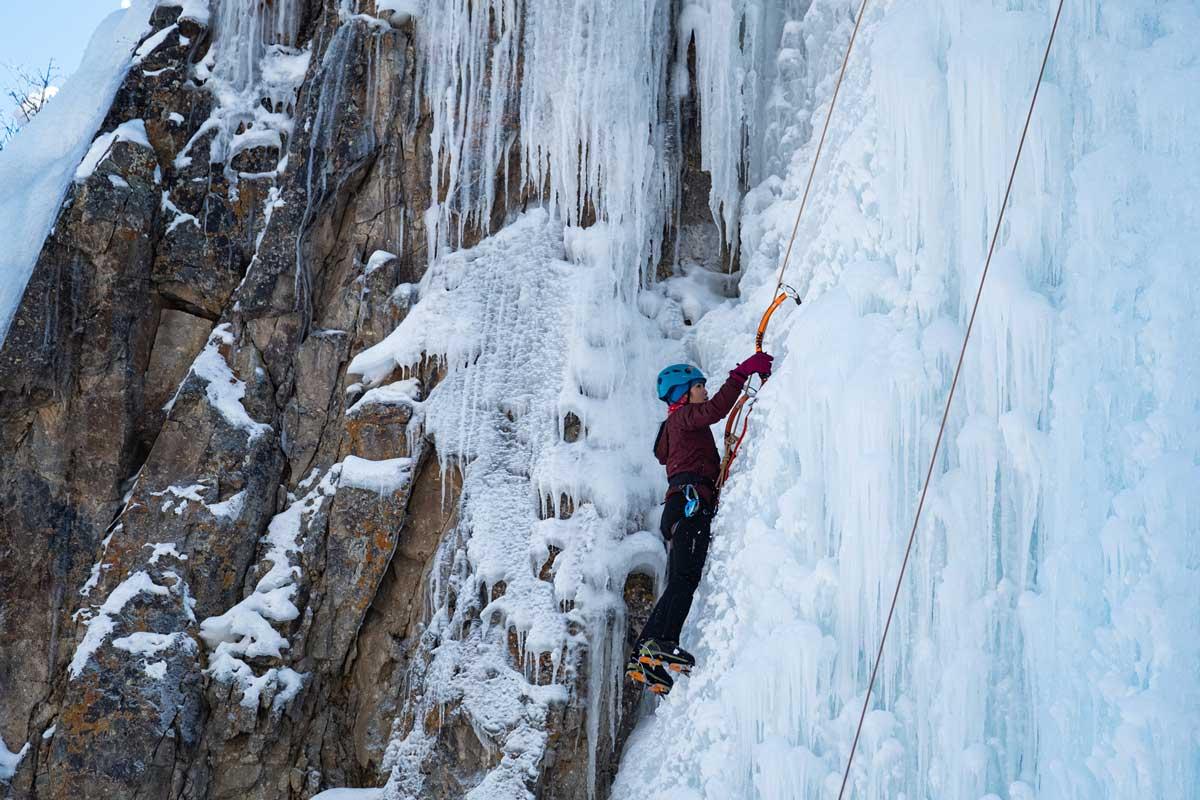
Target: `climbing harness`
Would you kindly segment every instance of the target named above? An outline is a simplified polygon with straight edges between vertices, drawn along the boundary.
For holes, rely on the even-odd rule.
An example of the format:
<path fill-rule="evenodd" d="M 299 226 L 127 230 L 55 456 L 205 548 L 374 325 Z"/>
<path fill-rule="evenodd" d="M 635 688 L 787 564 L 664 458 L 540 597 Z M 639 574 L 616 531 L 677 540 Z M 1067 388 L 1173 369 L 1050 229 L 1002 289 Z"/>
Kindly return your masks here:
<path fill-rule="evenodd" d="M 1064 0 L 1059 1 L 1037 79 L 992 236 L 969 320 L 926 475 L 895 588 L 875 659 L 851 749 L 849 753 L 838 796 L 839 800 L 843 797 L 877 676 L 879 667 L 909 560 L 948 418 L 984 287 L 1001 228 L 1036 103 L 1063 8 Z"/>
<path fill-rule="evenodd" d="M 805 211 L 819 161 L 850 58 L 860 27 L 869 0 L 862 0 L 848 44 L 814 155 L 792 232 L 777 277 L 773 301 L 762 317 L 756 336 L 756 352 L 762 352 L 762 345 L 767 324 L 774 312 L 789 296 L 799 305 L 801 301 L 798 293 L 783 283 L 783 277 L 788 266 L 802 216 Z M 748 419 L 757 391 L 747 384 L 727 420 L 724 441 L 724 452 L 717 484 L 718 488 L 724 484 L 748 429 Z M 740 422 L 741 428 L 740 433 L 735 433 Z"/>
<path fill-rule="evenodd" d="M 748 420 L 761 385 L 757 388 L 752 387 L 748 381 L 742 393 L 727 416 L 724 435 L 724 453 L 721 464 L 717 483 L 718 489 L 728 477 L 731 466 L 739 451 L 748 429 Z M 761 352 L 766 329 L 774 313 L 788 298 L 792 298 L 798 305 L 802 304 L 799 295 L 794 288 L 782 284 L 782 288 L 761 318 L 755 339 L 755 351 Z"/>

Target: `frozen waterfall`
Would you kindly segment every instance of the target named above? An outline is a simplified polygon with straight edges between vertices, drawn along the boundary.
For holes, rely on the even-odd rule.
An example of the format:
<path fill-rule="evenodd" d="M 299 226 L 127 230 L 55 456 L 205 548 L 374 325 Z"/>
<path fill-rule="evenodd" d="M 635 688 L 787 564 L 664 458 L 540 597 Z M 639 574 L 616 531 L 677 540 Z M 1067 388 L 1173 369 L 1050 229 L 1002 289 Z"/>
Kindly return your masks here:
<path fill-rule="evenodd" d="M 1192 3 L 1068 2 L 965 366 L 963 378 L 852 777 L 855 798 L 1170 798 L 1200 795 L 1200 543 L 1200 372 L 1193 345 L 1200 334 L 1196 184 L 1200 177 L 1200 64 L 1193 53 L 1200 13 Z M 782 358 L 758 405 L 746 451 L 724 496 L 706 577 L 685 633 L 703 666 L 645 719 L 627 749 L 613 797 L 732 798 L 835 797 L 973 294 L 1054 9 L 1052 3 L 915 1 L 873 3 L 847 78 L 791 274 L 807 303 L 775 327 L 767 344 Z M 706 315 L 694 339 L 705 366 L 729 363 L 747 347 L 785 246 L 814 144 L 807 133 L 820 124 L 849 27 L 848 4 L 816 1 L 784 34 L 802 52 L 808 71 L 785 74 L 771 96 L 792 115 L 766 160 L 786 167 L 755 186 L 744 199 L 741 298 Z"/>

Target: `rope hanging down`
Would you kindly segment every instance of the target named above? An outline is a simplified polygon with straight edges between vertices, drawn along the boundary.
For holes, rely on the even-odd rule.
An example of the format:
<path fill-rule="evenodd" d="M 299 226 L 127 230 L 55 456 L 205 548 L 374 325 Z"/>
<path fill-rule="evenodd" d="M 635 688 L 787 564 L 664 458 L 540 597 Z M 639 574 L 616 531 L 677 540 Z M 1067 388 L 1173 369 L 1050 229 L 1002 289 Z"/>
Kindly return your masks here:
<path fill-rule="evenodd" d="M 893 596 L 872 669 L 860 716 L 838 794 L 839 800 L 843 798 L 883 653 L 912 549 L 945 429 L 984 287 L 1001 228 L 1025 142 L 1065 1 L 1059 0 L 1037 79 L 992 236 L 966 331 L 922 489 Z"/>
<path fill-rule="evenodd" d="M 816 170 L 825 142 L 833 112 L 837 102 L 851 53 L 869 0 L 862 0 L 847 47 L 810 169 L 793 229 L 778 274 L 773 300 L 761 319 L 756 338 L 756 352 L 761 352 L 766 328 L 774 312 L 789 296 L 799 305 L 801 300 L 797 291 L 783 284 L 783 277 L 788 265 L 800 223 L 808 201 Z M 724 441 L 724 453 L 717 483 L 718 489 L 725 481 L 747 432 L 749 415 L 752 410 L 756 391 L 747 386 L 727 418 Z M 740 425 L 740 434 L 735 433 Z"/>

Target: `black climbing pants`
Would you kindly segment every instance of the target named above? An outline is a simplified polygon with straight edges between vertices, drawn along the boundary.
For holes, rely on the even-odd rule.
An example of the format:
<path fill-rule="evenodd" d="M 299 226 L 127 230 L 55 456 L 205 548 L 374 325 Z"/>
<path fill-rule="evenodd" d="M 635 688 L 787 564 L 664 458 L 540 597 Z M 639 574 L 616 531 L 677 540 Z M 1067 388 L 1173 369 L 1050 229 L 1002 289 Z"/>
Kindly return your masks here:
<path fill-rule="evenodd" d="M 643 630 L 639 641 L 649 638 L 678 642 L 683 624 L 690 610 L 694 594 L 699 584 L 709 547 L 712 512 L 702 501 L 693 516 L 689 518 L 684 515 L 686 501 L 682 492 L 669 496 L 664 508 L 660 530 L 669 543 L 667 586 L 654 608 Z"/>

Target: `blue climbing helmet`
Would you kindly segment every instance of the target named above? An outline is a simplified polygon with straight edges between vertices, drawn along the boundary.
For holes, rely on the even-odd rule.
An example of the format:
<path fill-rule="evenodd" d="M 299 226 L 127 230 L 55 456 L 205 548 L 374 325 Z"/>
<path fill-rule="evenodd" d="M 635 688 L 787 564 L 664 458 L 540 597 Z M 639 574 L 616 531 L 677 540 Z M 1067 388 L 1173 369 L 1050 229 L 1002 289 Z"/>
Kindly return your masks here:
<path fill-rule="evenodd" d="M 657 395 L 659 399 L 670 404 L 677 402 L 694 384 L 706 382 L 706 378 L 698 368 L 688 364 L 673 364 L 660 371 L 657 378 Z"/>

